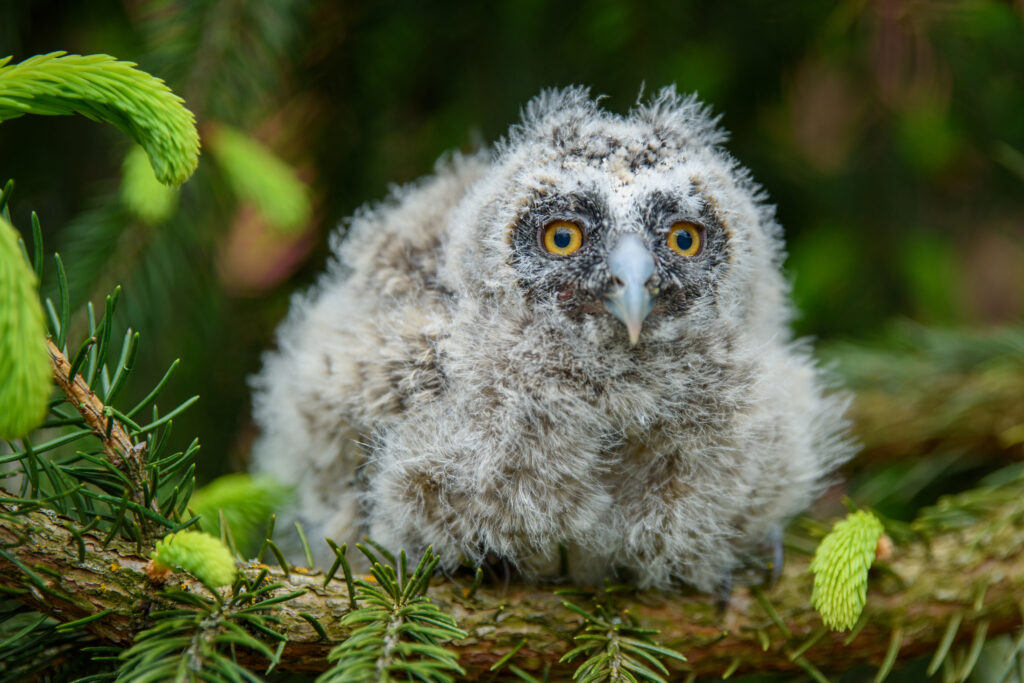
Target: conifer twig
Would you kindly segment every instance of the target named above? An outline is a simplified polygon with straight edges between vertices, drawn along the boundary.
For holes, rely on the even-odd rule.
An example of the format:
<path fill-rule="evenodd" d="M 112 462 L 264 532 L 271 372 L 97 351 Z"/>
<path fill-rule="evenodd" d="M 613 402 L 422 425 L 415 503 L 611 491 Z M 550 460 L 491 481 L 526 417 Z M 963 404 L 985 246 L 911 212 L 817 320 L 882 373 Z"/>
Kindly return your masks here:
<path fill-rule="evenodd" d="M 102 440 L 110 462 L 129 475 L 134 471 L 141 471 L 143 464 L 144 443 L 134 444 L 118 420 L 104 415 L 105 406 L 86 383 L 79 373 L 70 378 L 71 365 L 67 357 L 51 340 L 47 340 L 54 380 L 97 437 Z"/>
<path fill-rule="evenodd" d="M 146 441 L 134 443 L 119 420 L 105 414 L 105 406 L 79 374 L 70 377 L 71 365 L 67 357 L 49 338 L 47 344 L 55 382 L 97 437 L 102 441 L 108 461 L 124 473 L 131 482 L 130 499 L 140 506 L 159 512 L 153 498 L 147 506 L 144 493 Z M 148 525 L 140 517 L 143 533 L 147 533 Z"/>

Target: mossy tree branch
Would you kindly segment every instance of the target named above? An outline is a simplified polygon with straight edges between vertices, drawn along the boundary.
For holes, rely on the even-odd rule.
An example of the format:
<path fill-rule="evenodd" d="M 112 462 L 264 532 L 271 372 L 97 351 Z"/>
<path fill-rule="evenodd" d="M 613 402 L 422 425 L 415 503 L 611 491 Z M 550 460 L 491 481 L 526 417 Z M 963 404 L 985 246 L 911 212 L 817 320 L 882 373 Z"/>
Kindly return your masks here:
<path fill-rule="evenodd" d="M 979 631 L 991 636 L 1020 626 L 1024 580 L 1024 532 L 1019 501 L 1011 501 L 976 524 L 897 547 L 889 561 L 873 570 L 866 609 L 855 638 L 847 645 L 848 634 L 827 632 L 809 603 L 811 589 L 806 556 L 792 558 L 778 587 L 767 593 L 739 588 L 721 618 L 709 596 L 644 593 L 619 597 L 616 602 L 646 627 L 660 629 L 659 643 L 681 650 L 688 659 L 678 675 L 719 676 L 726 672 L 821 670 L 840 671 L 864 662 L 880 665 L 896 642 L 901 659 L 937 650 L 951 620 L 960 621 L 954 643 L 972 638 Z M 103 549 L 101 534 L 80 533 L 85 557 L 79 562 L 79 545 L 69 520 L 43 510 L 12 515 L 9 507 L 0 506 L 0 542 L 5 550 L 0 557 L 0 588 L 63 623 L 111 610 L 85 627 L 95 635 L 116 645 L 129 645 L 137 632 L 147 626 L 147 611 L 163 607 L 158 589 L 143 572 L 147 560 L 131 545 L 116 540 Z M 435 580 L 429 596 L 445 611 L 455 617 L 470 636 L 453 644 L 471 678 L 483 676 L 498 659 L 523 642 L 511 663 L 535 673 L 549 667 L 556 680 L 572 668 L 557 661 L 570 647 L 580 621 L 550 586 L 513 585 L 507 592 L 483 586 L 472 594 L 452 581 Z M 342 579 L 334 579 L 324 588 L 322 575 L 293 568 L 288 575 L 275 568 L 271 579 L 284 583 L 281 594 L 306 588 L 306 594 L 282 604 L 276 614 L 287 640 L 278 669 L 309 672 L 327 669 L 326 653 L 346 636 L 337 622 L 349 609 L 348 591 Z M 257 668 L 267 665 L 262 654 L 239 652 L 239 656 Z M 179 576 L 187 590 L 206 591 L 196 581 Z M 244 570 L 254 575 L 263 568 L 253 563 Z M 321 637 L 310 619 L 323 628 Z"/>

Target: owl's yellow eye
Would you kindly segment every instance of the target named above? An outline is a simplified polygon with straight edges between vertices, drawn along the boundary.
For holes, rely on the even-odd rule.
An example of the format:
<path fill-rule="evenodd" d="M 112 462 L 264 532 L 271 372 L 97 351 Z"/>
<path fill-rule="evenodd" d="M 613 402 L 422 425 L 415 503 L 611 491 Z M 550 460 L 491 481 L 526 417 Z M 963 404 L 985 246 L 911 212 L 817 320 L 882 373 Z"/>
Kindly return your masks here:
<path fill-rule="evenodd" d="M 545 228 L 542 242 L 545 249 L 552 254 L 563 255 L 568 255 L 573 253 L 581 247 L 583 242 L 583 233 L 581 228 L 573 222 L 559 220 L 548 224 Z"/>
<path fill-rule="evenodd" d="M 668 234 L 667 241 L 670 248 L 680 255 L 689 257 L 699 253 L 702 245 L 701 232 L 699 227 L 689 222 L 679 222 L 674 224 Z"/>

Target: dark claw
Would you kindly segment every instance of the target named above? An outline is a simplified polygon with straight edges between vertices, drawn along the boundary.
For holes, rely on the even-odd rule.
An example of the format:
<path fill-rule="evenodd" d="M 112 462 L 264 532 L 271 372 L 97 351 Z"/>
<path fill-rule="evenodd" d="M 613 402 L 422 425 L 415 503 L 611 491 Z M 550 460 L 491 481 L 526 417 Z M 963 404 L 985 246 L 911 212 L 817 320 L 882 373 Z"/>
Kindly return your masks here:
<path fill-rule="evenodd" d="M 722 578 L 716 588 L 715 593 L 716 616 L 720 619 L 729 607 L 733 586 L 733 570 L 728 570 Z"/>
<path fill-rule="evenodd" d="M 461 588 L 461 584 L 456 576 L 455 572 L 450 571 L 440 566 L 437 570 L 445 579 L 452 583 Z"/>
<path fill-rule="evenodd" d="M 766 587 L 770 589 L 777 584 L 781 576 L 784 564 L 784 548 L 782 538 L 782 528 L 776 527 L 770 531 L 766 540 L 769 546 L 770 557 L 766 565 L 765 579 Z"/>
<path fill-rule="evenodd" d="M 499 584 L 503 585 L 502 594 L 507 594 L 511 582 L 513 571 L 513 567 L 506 557 L 497 557 L 490 555 L 486 557 L 482 566 L 490 582 L 494 584 Z"/>
<path fill-rule="evenodd" d="M 501 562 L 503 577 L 503 583 L 502 596 L 507 594 L 510 586 L 512 574 L 513 573 L 512 566 L 508 559 L 502 555 Z"/>

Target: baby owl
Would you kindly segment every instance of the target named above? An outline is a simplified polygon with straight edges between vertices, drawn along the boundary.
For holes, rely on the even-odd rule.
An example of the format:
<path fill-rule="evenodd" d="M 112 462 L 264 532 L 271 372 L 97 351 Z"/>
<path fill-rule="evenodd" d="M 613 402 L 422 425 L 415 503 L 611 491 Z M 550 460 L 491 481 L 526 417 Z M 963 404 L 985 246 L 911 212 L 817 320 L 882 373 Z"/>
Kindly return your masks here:
<path fill-rule="evenodd" d="M 667 587 L 680 581 L 711 592 L 789 519 L 812 501 L 850 450 L 843 436 L 844 399 L 828 393 L 805 345 L 792 340 L 780 229 L 760 190 L 721 145 L 725 136 L 701 104 L 668 88 L 622 117 L 602 110 L 585 88 L 546 91 L 527 105 L 521 121 L 493 149 L 440 162 L 433 176 L 395 190 L 385 203 L 361 210 L 331 242 L 336 257 L 313 289 L 297 297 L 255 384 L 255 416 L 263 432 L 253 452 L 254 468 L 296 487 L 293 514 L 313 536 L 351 542 L 366 534 L 386 547 L 418 553 L 431 543 L 447 568 L 503 557 L 529 577 L 556 576 L 564 550 L 570 578 L 586 583 L 617 573 L 644 587 Z"/>

